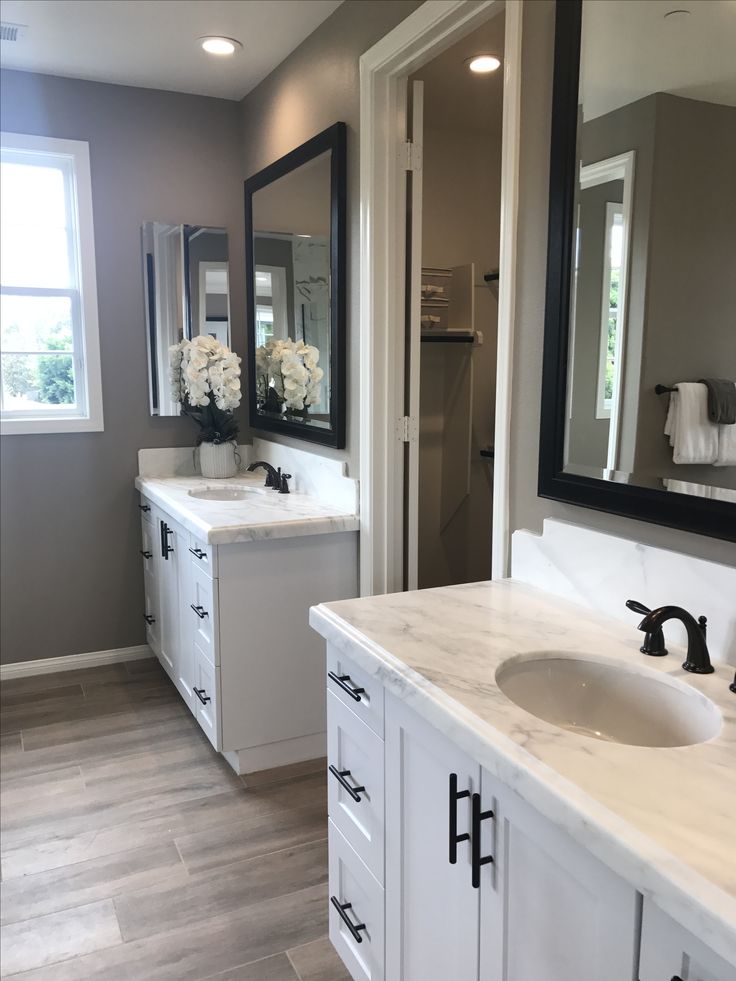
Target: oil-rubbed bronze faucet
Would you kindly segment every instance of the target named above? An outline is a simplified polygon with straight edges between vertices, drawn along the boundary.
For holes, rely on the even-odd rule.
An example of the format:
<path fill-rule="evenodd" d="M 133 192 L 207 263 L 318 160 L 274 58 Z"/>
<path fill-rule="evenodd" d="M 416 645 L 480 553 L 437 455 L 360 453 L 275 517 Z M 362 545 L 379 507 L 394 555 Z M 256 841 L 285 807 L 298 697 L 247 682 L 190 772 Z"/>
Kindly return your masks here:
<path fill-rule="evenodd" d="M 247 466 L 246 470 L 251 473 L 257 469 L 261 469 L 265 470 L 267 474 L 265 484 L 265 486 L 279 491 L 281 487 L 281 468 L 276 469 L 270 464 L 264 461 L 255 461 Z"/>
<path fill-rule="evenodd" d="M 701 616 L 697 622 L 693 616 L 684 609 L 677 606 L 663 606 L 648 613 L 640 623 L 637 628 L 649 635 L 662 628 L 663 623 L 671 619 L 678 619 L 683 623 L 687 631 L 688 644 L 686 660 L 682 664 L 683 669 L 692 673 L 705 674 L 713 673 L 714 669 L 711 664 L 706 639 L 706 618 Z"/>

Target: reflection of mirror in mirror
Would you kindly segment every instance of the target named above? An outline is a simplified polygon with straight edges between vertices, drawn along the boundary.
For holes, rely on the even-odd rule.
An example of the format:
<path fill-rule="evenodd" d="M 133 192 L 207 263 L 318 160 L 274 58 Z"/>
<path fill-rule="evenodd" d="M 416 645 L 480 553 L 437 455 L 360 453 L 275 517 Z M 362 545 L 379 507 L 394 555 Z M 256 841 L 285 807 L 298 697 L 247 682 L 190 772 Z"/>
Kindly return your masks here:
<path fill-rule="evenodd" d="M 331 155 L 328 151 L 255 192 L 252 199 L 255 298 L 256 390 L 258 414 L 277 419 L 285 417 L 319 428 L 330 429 L 330 394 L 331 322 L 330 291 Z"/>
<path fill-rule="evenodd" d="M 702 0 L 685 16 L 666 19 L 667 5 L 614 0 L 583 3 L 574 256 L 569 344 L 565 472 L 736 502 L 736 289 L 736 78 L 733 71 L 734 30 L 728 5 Z M 717 410 L 702 379 L 721 379 L 731 383 L 721 389 L 727 404 Z"/>
<path fill-rule="evenodd" d="M 149 359 L 149 384 L 152 415 L 173 416 L 180 414 L 180 404 L 171 398 L 169 379 L 169 348 L 185 338 L 190 339 L 201 334 L 210 336 L 230 347 L 229 268 L 228 239 L 226 229 L 184 224 L 176 225 L 151 221 L 142 226 L 146 321 L 147 327 Z"/>

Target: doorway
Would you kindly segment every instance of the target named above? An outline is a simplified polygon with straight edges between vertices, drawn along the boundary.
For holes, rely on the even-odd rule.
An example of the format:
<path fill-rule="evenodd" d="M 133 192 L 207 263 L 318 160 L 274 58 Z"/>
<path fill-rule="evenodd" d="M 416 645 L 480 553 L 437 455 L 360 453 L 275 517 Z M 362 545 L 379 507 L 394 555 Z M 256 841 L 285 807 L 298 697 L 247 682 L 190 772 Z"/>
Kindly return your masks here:
<path fill-rule="evenodd" d="M 419 271 L 408 284 L 410 322 L 407 337 L 406 362 L 418 368 L 407 373 L 408 401 L 418 417 L 409 434 L 417 443 L 408 453 L 410 463 L 405 470 L 404 585 L 408 588 L 425 588 L 491 579 L 492 507 L 493 493 L 503 104 L 504 10 L 494 16 L 428 62 L 408 79 L 408 99 L 412 141 L 422 139 L 421 169 L 410 174 L 411 187 L 406 191 L 412 221 L 407 225 L 407 251 Z"/>
<path fill-rule="evenodd" d="M 464 463 L 482 476 L 480 452 L 494 450 L 493 473 L 486 476 L 486 521 L 492 524 L 492 576 L 508 575 L 508 452 L 516 240 L 521 0 L 458 1 L 451 4 L 424 4 L 361 58 L 361 474 L 361 594 L 366 595 L 419 585 L 419 475 L 421 379 L 421 355 L 411 359 L 412 346 L 421 346 L 422 268 L 450 274 L 472 291 L 470 306 L 496 307 L 498 345 L 489 343 L 483 355 L 496 348 L 495 399 L 490 381 L 487 396 L 496 412 L 486 412 L 486 431 L 478 424 L 473 434 L 474 400 L 469 394 L 468 370 L 481 348 L 475 326 L 466 317 L 466 328 L 473 333 L 472 342 L 455 342 L 459 400 L 467 412 L 454 414 L 452 424 L 443 432 L 449 460 L 457 446 L 449 434 L 456 422 L 470 440 Z M 503 41 L 503 86 L 500 161 L 500 220 L 486 238 L 500 244 L 497 268 L 485 254 L 468 273 L 454 270 L 474 264 L 445 259 L 430 268 L 411 246 L 417 238 L 414 174 L 424 152 L 407 141 L 413 123 L 408 92 L 410 79 L 464 39 L 500 16 Z M 450 525 L 469 504 L 451 465 L 442 516 Z M 444 347 L 440 341 L 424 342 L 425 350 Z M 484 573 L 480 578 L 489 578 L 487 534 Z M 466 517 L 466 542 L 472 533 L 472 517 Z M 417 548 L 412 575 L 412 535 Z M 465 486 L 473 488 L 472 472 Z"/>

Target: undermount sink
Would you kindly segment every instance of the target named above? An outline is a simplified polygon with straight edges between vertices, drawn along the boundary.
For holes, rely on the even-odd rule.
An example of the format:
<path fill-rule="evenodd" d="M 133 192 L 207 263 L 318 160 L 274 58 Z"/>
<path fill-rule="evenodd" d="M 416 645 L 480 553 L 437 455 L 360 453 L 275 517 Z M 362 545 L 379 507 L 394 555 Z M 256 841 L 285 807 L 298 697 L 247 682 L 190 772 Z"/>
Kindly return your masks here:
<path fill-rule="evenodd" d="M 633 670 L 624 665 L 607 661 L 572 657 L 561 652 L 541 652 L 506 661 L 496 672 L 496 682 L 503 693 L 514 703 L 536 717 L 574 733 L 621 744 L 655 747 L 670 747 L 691 745 L 709 740 L 720 731 L 722 720 L 720 712 L 713 703 L 694 689 L 674 679 L 657 674 L 646 668 Z"/>
<path fill-rule="evenodd" d="M 250 488 L 225 487 L 221 488 L 209 488 L 190 490 L 187 493 L 192 497 L 199 500 L 225 502 L 235 502 L 244 500 L 247 497 L 257 491 Z"/>

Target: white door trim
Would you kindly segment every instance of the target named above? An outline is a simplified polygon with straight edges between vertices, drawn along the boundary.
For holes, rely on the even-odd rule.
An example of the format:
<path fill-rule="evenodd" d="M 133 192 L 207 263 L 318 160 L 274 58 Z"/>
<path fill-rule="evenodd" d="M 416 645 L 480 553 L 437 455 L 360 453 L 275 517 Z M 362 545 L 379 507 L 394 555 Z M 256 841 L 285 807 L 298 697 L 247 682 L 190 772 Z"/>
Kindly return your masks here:
<path fill-rule="evenodd" d="M 498 355 L 493 518 L 493 577 L 507 576 L 509 551 L 508 480 L 518 182 L 521 29 L 521 0 L 428 0 L 360 58 L 360 447 L 361 538 L 360 557 L 361 596 L 402 589 L 403 500 L 403 445 L 397 437 L 398 420 L 403 416 L 405 197 L 405 182 L 399 152 L 406 132 L 406 77 L 506 6 L 504 73 L 500 278 L 499 282 Z"/>

